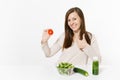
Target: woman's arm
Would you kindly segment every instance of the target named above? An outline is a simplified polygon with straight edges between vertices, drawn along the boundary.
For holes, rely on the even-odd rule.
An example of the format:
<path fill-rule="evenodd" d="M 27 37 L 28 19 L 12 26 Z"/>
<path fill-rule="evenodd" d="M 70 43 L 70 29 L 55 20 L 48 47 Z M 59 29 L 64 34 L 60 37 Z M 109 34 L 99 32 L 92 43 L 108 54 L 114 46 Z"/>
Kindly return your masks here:
<path fill-rule="evenodd" d="M 57 40 L 51 47 L 49 47 L 48 42 L 43 42 L 45 43 L 41 42 L 42 48 L 46 56 L 46 57 L 50 57 L 56 54 L 62 47 L 64 39 L 64 35 L 62 34 Z"/>
<path fill-rule="evenodd" d="M 101 62 L 101 57 L 99 49 L 97 42 L 97 41 L 94 35 L 92 35 L 91 43 L 92 44 L 87 46 L 82 50 L 86 53 L 85 54 L 89 55 L 87 56 L 90 57 L 92 60 L 93 58 L 93 57 L 97 56 L 100 62 Z"/>

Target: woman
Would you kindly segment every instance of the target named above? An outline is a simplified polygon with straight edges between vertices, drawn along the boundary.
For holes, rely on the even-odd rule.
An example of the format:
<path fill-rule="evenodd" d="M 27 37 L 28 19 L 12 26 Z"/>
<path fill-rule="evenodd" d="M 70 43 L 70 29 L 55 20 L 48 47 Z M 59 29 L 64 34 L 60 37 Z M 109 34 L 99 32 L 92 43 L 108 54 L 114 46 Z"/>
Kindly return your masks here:
<path fill-rule="evenodd" d="M 100 54 L 96 40 L 94 35 L 89 32 L 86 31 L 85 24 L 84 16 L 82 10 L 77 7 L 72 7 L 74 8 L 69 9 L 66 14 L 65 17 L 65 33 L 63 33 L 53 45 L 51 48 L 48 45 L 48 40 L 50 37 L 50 36 L 47 32 L 48 29 L 44 30 L 43 33 L 42 39 L 41 42 L 42 48 L 46 56 L 49 57 L 55 55 L 61 48 L 62 50 L 62 54 L 59 59 L 58 62 L 58 63 L 63 62 L 67 62 L 71 63 L 75 65 L 83 65 L 87 64 L 89 58 L 92 59 L 94 58 L 92 57 L 98 57 L 98 58 L 100 62 L 100 56 L 101 58 Z"/>

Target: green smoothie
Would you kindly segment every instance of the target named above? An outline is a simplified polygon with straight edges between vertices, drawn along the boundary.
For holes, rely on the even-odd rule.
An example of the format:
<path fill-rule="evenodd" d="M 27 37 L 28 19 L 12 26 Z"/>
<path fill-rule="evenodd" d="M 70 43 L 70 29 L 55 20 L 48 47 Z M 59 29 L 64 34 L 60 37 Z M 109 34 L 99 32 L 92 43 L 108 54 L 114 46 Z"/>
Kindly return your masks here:
<path fill-rule="evenodd" d="M 98 75 L 99 73 L 99 62 L 97 57 L 95 57 L 94 59 L 93 57 L 92 69 L 92 74 L 94 75 Z"/>

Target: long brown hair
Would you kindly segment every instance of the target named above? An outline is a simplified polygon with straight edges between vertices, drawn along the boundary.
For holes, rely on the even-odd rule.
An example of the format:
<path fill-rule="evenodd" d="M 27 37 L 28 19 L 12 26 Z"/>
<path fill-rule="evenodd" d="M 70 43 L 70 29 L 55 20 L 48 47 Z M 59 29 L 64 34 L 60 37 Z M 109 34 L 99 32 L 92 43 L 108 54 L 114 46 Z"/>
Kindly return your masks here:
<path fill-rule="evenodd" d="M 73 40 L 73 36 L 74 36 L 72 29 L 69 27 L 68 22 L 68 17 L 72 12 L 76 12 L 80 18 L 81 20 L 80 31 L 81 29 L 80 34 L 80 40 L 84 39 L 83 38 L 83 34 L 85 34 L 85 38 L 88 44 L 90 45 L 91 44 L 91 40 L 89 36 L 90 34 L 91 36 L 91 33 L 86 31 L 85 25 L 85 21 L 83 13 L 81 9 L 77 7 L 75 7 L 70 9 L 66 12 L 65 19 L 65 25 L 64 23 L 65 29 L 65 37 L 63 46 L 63 50 L 65 48 L 69 48 L 72 44 Z"/>

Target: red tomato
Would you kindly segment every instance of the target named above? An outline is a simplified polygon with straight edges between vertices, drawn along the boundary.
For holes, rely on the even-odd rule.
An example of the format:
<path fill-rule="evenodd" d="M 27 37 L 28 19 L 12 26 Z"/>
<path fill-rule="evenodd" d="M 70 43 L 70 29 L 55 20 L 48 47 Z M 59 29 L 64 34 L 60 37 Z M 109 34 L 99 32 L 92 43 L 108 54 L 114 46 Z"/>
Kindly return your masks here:
<path fill-rule="evenodd" d="M 53 30 L 52 29 L 48 29 L 48 34 L 51 35 L 53 34 Z"/>

